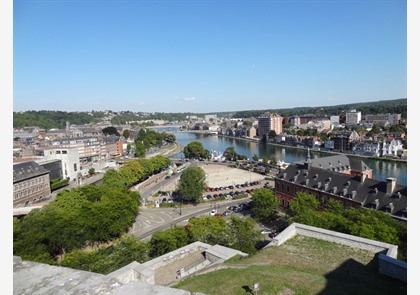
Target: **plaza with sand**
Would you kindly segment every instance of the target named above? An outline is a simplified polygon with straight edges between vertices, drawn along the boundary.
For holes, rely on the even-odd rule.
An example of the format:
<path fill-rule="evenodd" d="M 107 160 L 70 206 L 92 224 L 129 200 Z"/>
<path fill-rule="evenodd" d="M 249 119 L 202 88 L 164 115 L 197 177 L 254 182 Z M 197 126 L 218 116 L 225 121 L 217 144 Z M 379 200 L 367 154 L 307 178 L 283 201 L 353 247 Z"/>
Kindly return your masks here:
<path fill-rule="evenodd" d="M 225 165 L 215 164 L 198 164 L 199 167 L 203 168 L 206 175 L 206 181 L 208 187 L 224 187 L 232 185 L 234 186 L 237 184 L 243 184 L 247 182 L 260 181 L 264 180 L 264 175 L 237 168 L 229 167 Z M 176 181 L 169 184 L 162 189 L 164 191 L 171 191 L 175 190 L 176 185 Z"/>

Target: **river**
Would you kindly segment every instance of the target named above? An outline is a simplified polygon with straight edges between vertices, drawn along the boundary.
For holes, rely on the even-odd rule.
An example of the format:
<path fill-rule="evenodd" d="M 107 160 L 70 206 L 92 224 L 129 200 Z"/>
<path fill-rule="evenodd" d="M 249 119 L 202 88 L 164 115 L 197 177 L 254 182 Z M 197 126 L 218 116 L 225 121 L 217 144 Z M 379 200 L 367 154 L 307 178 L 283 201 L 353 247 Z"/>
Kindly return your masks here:
<path fill-rule="evenodd" d="M 185 146 L 192 141 L 200 141 L 206 150 L 223 152 L 227 147 L 232 146 L 238 154 L 244 155 L 251 159 L 255 153 L 260 158 L 265 158 L 269 159 L 274 155 L 278 160 L 282 160 L 287 163 L 290 163 L 306 159 L 308 153 L 306 150 L 276 145 L 253 142 L 245 140 L 219 136 L 215 135 L 208 135 L 196 133 L 185 132 L 181 132 L 176 128 L 158 128 L 159 131 L 175 133 L 177 143 Z M 387 161 L 365 158 L 361 159 L 373 170 L 373 178 L 378 180 L 385 181 L 389 177 L 393 177 L 397 179 L 397 183 L 402 185 L 407 186 L 407 163 L 399 161 Z M 311 158 L 317 158 L 331 155 L 330 153 L 311 151 L 310 154 Z"/>

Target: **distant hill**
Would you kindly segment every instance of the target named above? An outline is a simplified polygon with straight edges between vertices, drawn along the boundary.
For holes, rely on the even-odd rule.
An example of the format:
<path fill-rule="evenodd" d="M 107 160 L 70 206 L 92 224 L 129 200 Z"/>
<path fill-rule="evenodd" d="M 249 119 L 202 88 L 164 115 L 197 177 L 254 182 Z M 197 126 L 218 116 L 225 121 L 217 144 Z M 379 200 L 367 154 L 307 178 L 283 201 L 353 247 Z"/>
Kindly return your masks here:
<path fill-rule="evenodd" d="M 324 116 L 339 115 L 342 113 L 351 109 L 356 109 L 357 111 L 361 111 L 362 115 L 367 114 L 377 114 L 396 113 L 400 114 L 403 119 L 407 118 L 407 98 L 401 98 L 403 99 L 387 100 L 383 100 L 375 102 L 368 102 L 330 106 L 310 107 L 301 107 L 291 108 L 275 109 L 255 110 L 251 110 L 232 112 L 234 118 L 242 118 L 257 117 L 266 112 L 275 112 L 282 116 L 287 116 L 309 114 L 313 114 L 319 116 Z M 227 113 L 219 113 L 223 115 Z"/>
<path fill-rule="evenodd" d="M 112 124 L 120 124 L 128 121 L 145 120 L 166 120 L 170 121 L 181 120 L 185 120 L 187 116 L 195 115 L 200 116 L 207 114 L 215 114 L 219 116 L 231 116 L 234 118 L 245 118 L 254 117 L 256 118 L 265 112 L 275 112 L 284 117 L 287 116 L 309 114 L 313 114 L 319 116 L 325 116 L 338 115 L 350 109 L 355 109 L 362 112 L 362 115 L 367 114 L 398 113 L 404 120 L 407 116 L 407 98 L 402 99 L 386 100 L 371 102 L 318 107 L 303 107 L 276 109 L 254 110 L 249 110 L 229 112 L 195 113 L 170 113 L 156 112 L 152 114 L 148 113 L 121 112 L 113 117 L 111 121 Z M 37 126 L 48 129 L 53 128 L 64 128 L 67 120 L 72 124 L 85 124 L 97 121 L 106 116 L 104 112 L 74 112 L 52 111 L 27 111 L 25 112 L 13 112 L 13 128 L 20 128 L 30 126 Z"/>

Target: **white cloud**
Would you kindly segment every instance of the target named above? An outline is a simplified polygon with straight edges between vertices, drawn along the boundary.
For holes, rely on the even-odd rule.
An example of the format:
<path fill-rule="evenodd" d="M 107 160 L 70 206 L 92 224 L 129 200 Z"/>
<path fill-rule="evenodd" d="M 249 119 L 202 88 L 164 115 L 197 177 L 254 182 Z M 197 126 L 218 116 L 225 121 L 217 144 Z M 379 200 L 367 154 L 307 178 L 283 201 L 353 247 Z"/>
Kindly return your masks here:
<path fill-rule="evenodd" d="M 186 101 L 193 101 L 197 98 L 193 97 L 188 97 L 183 99 Z"/>

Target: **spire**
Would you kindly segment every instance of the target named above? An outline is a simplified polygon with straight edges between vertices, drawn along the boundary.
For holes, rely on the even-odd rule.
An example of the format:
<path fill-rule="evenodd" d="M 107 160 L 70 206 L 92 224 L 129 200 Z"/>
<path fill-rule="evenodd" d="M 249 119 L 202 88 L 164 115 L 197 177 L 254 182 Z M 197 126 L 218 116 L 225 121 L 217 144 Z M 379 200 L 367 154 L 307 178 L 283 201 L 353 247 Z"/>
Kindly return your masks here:
<path fill-rule="evenodd" d="M 309 169 L 309 165 L 310 166 L 312 161 L 311 160 L 310 154 L 310 150 L 308 146 L 308 152 L 306 160 L 304 163 L 304 165 L 305 169 Z"/>

